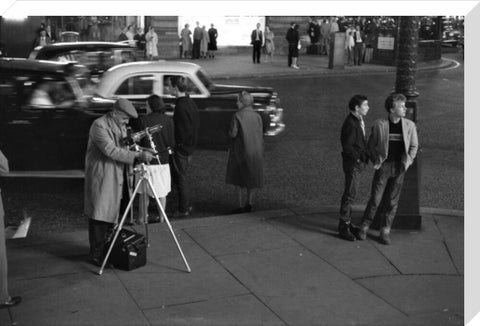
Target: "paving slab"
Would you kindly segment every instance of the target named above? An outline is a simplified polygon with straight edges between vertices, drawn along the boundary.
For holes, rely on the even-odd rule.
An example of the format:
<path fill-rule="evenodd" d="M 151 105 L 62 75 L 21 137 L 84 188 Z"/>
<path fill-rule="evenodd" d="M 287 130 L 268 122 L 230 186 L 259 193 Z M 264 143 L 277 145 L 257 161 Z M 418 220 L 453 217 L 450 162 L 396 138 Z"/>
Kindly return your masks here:
<path fill-rule="evenodd" d="M 198 326 L 202 325 L 206 326 L 225 325 L 243 325 L 247 326 L 264 325 L 278 326 L 287 325 L 282 321 L 262 303 L 258 299 L 251 295 L 241 295 L 239 296 L 227 297 L 192 303 L 146 310 L 145 314 L 151 325 L 180 326 Z"/>
<path fill-rule="evenodd" d="M 299 246 L 273 250 L 252 252 L 247 254 L 227 255 L 221 257 L 221 262 L 232 274 L 264 303 L 289 325 L 312 325 L 319 324 L 330 325 L 371 324 L 378 316 L 382 316 L 388 321 L 397 321 L 407 318 L 404 314 L 349 278 L 309 251 Z M 368 310 L 358 309 L 367 306 L 372 308 Z"/>
<path fill-rule="evenodd" d="M 288 247 L 297 245 L 291 238 L 287 237 L 280 231 L 270 224 L 262 221 L 257 221 L 254 223 L 222 223 L 204 227 L 188 228 L 184 230 L 213 256 L 219 256 L 227 254 L 242 253 L 254 251 Z"/>
<path fill-rule="evenodd" d="M 409 315 L 432 313 L 441 313 L 448 310 L 451 314 L 463 314 L 464 304 L 464 299 L 463 292 L 464 288 L 463 277 L 459 276 L 433 275 L 399 275 L 395 276 L 375 277 L 358 280 L 358 282 L 383 299 L 400 310 Z"/>
<path fill-rule="evenodd" d="M 149 325 L 147 320 L 121 282 L 113 275 L 105 275 L 99 276 L 92 273 L 80 273 L 82 274 L 67 275 L 26 280 L 16 280 L 10 282 L 11 288 L 15 289 L 15 293 L 21 293 L 24 301 L 12 310 L 18 325 L 27 326 L 102 325 Z"/>
<path fill-rule="evenodd" d="M 143 309 L 148 309 L 201 301 L 228 296 L 246 294 L 247 290 L 213 258 L 193 241 L 186 236 L 182 236 L 179 240 L 182 249 L 191 268 L 191 273 L 187 272 L 180 255 L 173 241 L 167 237 L 167 233 L 163 232 L 162 238 L 151 232 L 150 247 L 147 252 L 147 262 L 146 266 L 130 271 L 122 271 L 116 270 L 115 273 L 125 286 L 138 305 Z"/>
<path fill-rule="evenodd" d="M 464 252 L 465 248 L 464 243 L 464 220 L 462 217 L 452 216 L 434 216 L 435 221 L 443 236 L 449 253 L 453 261 L 458 272 L 463 275 L 464 273 Z"/>

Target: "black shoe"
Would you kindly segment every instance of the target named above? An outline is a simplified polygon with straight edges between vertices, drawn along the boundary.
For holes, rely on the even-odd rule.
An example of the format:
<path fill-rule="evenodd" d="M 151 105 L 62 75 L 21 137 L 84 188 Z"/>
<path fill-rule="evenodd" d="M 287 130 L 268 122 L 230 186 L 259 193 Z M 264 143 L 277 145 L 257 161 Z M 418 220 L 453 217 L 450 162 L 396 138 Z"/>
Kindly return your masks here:
<path fill-rule="evenodd" d="M 160 223 L 161 220 L 160 216 L 148 216 L 148 222 L 149 224 Z"/>
<path fill-rule="evenodd" d="M 350 231 L 354 236 L 356 239 L 357 240 L 366 240 L 367 235 L 368 227 L 363 225 L 358 226 L 350 225 Z"/>
<path fill-rule="evenodd" d="M 17 305 L 22 302 L 22 297 L 18 296 L 13 296 L 15 297 L 10 297 L 10 299 L 5 302 L 4 302 L 0 304 L 0 308 L 8 308 L 13 307 Z"/>
<path fill-rule="evenodd" d="M 339 236 L 340 238 L 349 241 L 355 241 L 355 236 L 351 233 L 350 229 L 351 223 L 340 221 L 338 226 Z"/>
<path fill-rule="evenodd" d="M 389 245 L 391 244 L 391 240 L 389 234 L 390 232 L 383 228 L 380 230 L 379 241 L 380 243 L 385 245 Z"/>
<path fill-rule="evenodd" d="M 244 212 L 252 212 L 253 208 L 251 204 L 247 204 L 243 209 Z"/>
<path fill-rule="evenodd" d="M 191 207 L 192 206 L 188 207 L 186 211 L 183 212 L 181 211 L 176 212 L 174 215 L 175 218 L 181 218 L 190 216 L 192 212 L 193 208 Z"/>

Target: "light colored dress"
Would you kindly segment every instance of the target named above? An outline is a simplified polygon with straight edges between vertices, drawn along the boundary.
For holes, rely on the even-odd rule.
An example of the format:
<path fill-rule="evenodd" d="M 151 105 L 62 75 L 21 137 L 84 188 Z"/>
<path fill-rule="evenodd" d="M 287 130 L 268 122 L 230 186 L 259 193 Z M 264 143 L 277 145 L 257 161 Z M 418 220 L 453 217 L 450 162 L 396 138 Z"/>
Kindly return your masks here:
<path fill-rule="evenodd" d="M 157 33 L 153 30 L 150 30 L 146 35 L 145 37 L 146 41 L 146 53 L 147 57 L 151 56 L 153 57 L 158 56 L 158 51 L 157 47 L 158 41 L 158 37 Z"/>
<path fill-rule="evenodd" d="M 263 163 L 264 142 L 263 137 L 263 126 L 262 117 L 250 107 L 245 107 L 235 113 L 232 119 L 229 131 L 229 135 L 232 139 L 232 145 L 229 153 L 226 176 L 226 183 L 249 189 L 257 188 L 261 188 L 264 182 Z"/>
<path fill-rule="evenodd" d="M 182 48 L 184 52 L 189 51 L 191 51 L 192 47 L 192 43 L 191 36 L 189 36 L 193 33 L 187 28 L 183 28 L 181 32 L 181 36 Z"/>
<path fill-rule="evenodd" d="M 210 42 L 209 37 L 208 31 L 206 29 L 202 29 L 202 37 L 200 45 L 200 51 L 206 53 L 208 50 L 208 43 Z"/>
<path fill-rule="evenodd" d="M 270 32 L 265 32 L 265 48 L 266 54 L 274 54 L 275 47 L 274 42 L 274 35 L 273 31 L 268 31 Z"/>

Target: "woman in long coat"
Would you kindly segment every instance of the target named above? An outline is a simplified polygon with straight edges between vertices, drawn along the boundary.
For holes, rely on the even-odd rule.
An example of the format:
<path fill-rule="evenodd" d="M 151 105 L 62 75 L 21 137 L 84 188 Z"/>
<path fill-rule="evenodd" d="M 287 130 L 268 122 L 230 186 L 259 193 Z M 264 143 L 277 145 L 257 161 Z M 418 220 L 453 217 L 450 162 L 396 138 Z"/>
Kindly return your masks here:
<path fill-rule="evenodd" d="M 202 37 L 200 45 L 200 57 L 205 58 L 207 57 L 208 46 L 209 40 L 209 36 L 208 31 L 207 31 L 205 26 L 203 26 L 202 29 Z"/>
<path fill-rule="evenodd" d="M 150 26 L 148 33 L 145 35 L 146 43 L 146 55 L 148 60 L 154 60 L 152 59 L 158 56 L 158 51 L 157 47 L 158 41 L 158 36 L 153 27 L 154 26 Z"/>
<path fill-rule="evenodd" d="M 263 169 L 263 154 L 264 150 L 263 129 L 263 124 L 261 116 L 252 109 L 253 99 L 252 95 L 243 90 L 238 97 L 237 104 L 238 110 L 234 115 L 230 124 L 229 135 L 232 139 L 232 145 L 229 153 L 226 176 L 226 183 L 235 185 L 237 192 L 239 208 L 231 212 L 233 213 L 251 212 L 253 203 L 254 189 L 263 187 L 264 180 Z M 242 194 L 245 189 L 247 197 L 245 203 L 242 199 Z"/>
<path fill-rule="evenodd" d="M 274 35 L 273 30 L 272 32 L 267 24 L 265 34 L 265 46 L 266 62 L 268 62 L 268 58 L 270 57 L 270 62 L 273 62 L 273 57 L 275 49 L 274 40 Z"/>
<path fill-rule="evenodd" d="M 192 48 L 192 41 L 191 36 L 192 32 L 189 29 L 189 25 L 185 24 L 184 30 L 183 28 L 181 32 L 182 53 L 182 58 L 189 56 Z"/>

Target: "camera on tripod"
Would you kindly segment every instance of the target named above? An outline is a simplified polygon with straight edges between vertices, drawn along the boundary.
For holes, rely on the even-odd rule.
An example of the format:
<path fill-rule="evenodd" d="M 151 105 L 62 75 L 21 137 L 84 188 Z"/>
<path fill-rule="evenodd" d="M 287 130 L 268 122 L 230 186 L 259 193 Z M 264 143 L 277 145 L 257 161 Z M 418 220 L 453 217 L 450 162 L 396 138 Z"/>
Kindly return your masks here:
<path fill-rule="evenodd" d="M 136 132 L 132 132 L 132 131 L 131 127 L 127 128 L 127 136 L 124 138 L 122 140 L 123 145 L 127 145 L 131 147 L 137 145 L 141 140 L 147 136 L 151 136 L 151 135 L 161 131 L 163 127 L 160 123 L 151 127 L 148 127 L 140 131 Z"/>

